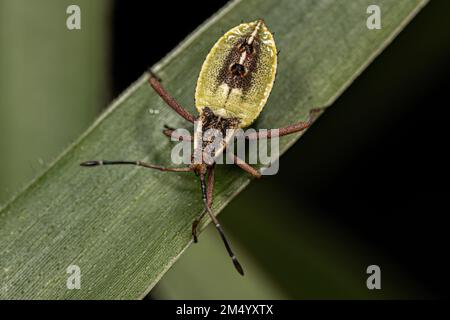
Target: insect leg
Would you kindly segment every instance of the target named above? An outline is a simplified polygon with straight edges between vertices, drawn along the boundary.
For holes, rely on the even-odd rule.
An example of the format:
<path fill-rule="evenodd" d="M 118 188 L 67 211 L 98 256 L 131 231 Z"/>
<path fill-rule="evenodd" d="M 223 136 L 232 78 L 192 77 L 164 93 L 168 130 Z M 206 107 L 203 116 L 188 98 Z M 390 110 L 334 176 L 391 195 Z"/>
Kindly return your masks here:
<path fill-rule="evenodd" d="M 322 108 L 318 108 L 310 110 L 310 116 L 308 121 L 304 122 L 299 122 L 284 127 L 278 128 L 278 134 L 272 134 L 272 131 L 270 130 L 263 132 L 258 132 L 247 135 L 246 138 L 250 140 L 253 140 L 261 138 L 265 138 L 278 137 L 288 135 L 294 133 L 300 132 L 310 127 L 312 123 L 317 117 L 319 113 L 324 109 Z"/>
<path fill-rule="evenodd" d="M 155 74 L 153 74 L 150 70 L 150 76 L 148 80 L 149 83 L 152 87 L 165 102 L 170 107 L 181 116 L 188 121 L 192 123 L 195 121 L 195 117 L 188 112 L 167 92 L 158 79 Z"/>
<path fill-rule="evenodd" d="M 208 168 L 208 172 L 207 191 L 207 204 L 209 208 L 211 208 L 213 195 L 214 179 L 214 166 L 212 166 Z M 192 225 L 192 235 L 195 243 L 198 242 L 197 233 L 197 229 L 198 225 L 203 217 L 204 217 L 207 211 L 204 209 L 200 216 L 197 217 L 194 221 Z"/>
<path fill-rule="evenodd" d="M 173 168 L 160 166 L 147 163 L 140 161 L 122 161 L 96 160 L 89 160 L 91 161 L 86 161 L 80 164 L 82 166 L 89 167 L 105 165 L 134 165 L 158 170 L 162 171 L 177 172 L 188 172 L 192 171 L 192 167 L 187 167 Z"/>
<path fill-rule="evenodd" d="M 248 164 L 243 160 L 236 156 L 237 155 L 232 154 L 232 155 L 234 159 L 234 163 L 240 167 L 242 169 L 251 175 L 256 178 L 261 178 L 261 173 L 257 170 Z"/>
<path fill-rule="evenodd" d="M 175 129 L 165 125 L 165 129 L 163 130 L 163 134 L 170 138 L 175 130 Z M 188 141 L 192 141 L 193 139 L 193 137 L 191 136 L 187 136 L 181 135 L 177 138 L 179 138 L 179 140 Z"/>
<path fill-rule="evenodd" d="M 207 190 L 205 181 L 205 177 L 202 173 L 200 176 L 202 192 L 202 195 L 204 203 L 205 209 L 213 222 L 220 235 L 228 253 L 231 258 L 236 269 L 241 275 L 245 275 L 242 267 L 238 261 L 237 258 L 233 252 L 230 245 L 218 220 L 214 215 L 208 205 L 207 194 Z"/>

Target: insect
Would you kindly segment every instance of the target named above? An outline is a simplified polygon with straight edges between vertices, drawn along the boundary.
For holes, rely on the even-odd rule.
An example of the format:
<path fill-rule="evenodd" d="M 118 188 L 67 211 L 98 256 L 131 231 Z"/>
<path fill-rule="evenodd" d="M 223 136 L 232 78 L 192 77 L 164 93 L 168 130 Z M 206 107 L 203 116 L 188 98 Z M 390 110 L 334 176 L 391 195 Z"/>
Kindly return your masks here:
<path fill-rule="evenodd" d="M 197 120 L 197 125 L 193 136 L 186 136 L 181 138 L 194 141 L 194 155 L 202 155 L 210 142 L 208 140 L 198 143 L 203 132 L 209 129 L 216 129 L 222 132 L 224 136 L 222 147 L 215 151 L 216 157 L 223 153 L 231 136 L 227 133 L 235 129 L 247 127 L 257 118 L 266 103 L 274 83 L 277 66 L 277 51 L 273 36 L 261 18 L 253 22 L 240 24 L 227 32 L 217 41 L 208 54 L 202 66 L 198 79 L 195 94 L 195 105 L 200 115 L 196 116 L 191 114 L 183 107 L 166 91 L 158 77 L 150 71 L 148 81 L 151 86 L 167 105 L 187 121 L 193 123 Z M 194 242 L 197 242 L 197 227 L 202 218 L 208 214 L 217 229 L 232 260 L 239 274 L 244 275 L 243 269 L 232 249 L 218 220 L 212 212 L 211 208 L 213 197 L 214 173 L 215 163 L 203 161 L 192 163 L 188 166 L 182 167 L 165 167 L 138 161 L 91 160 L 81 163 L 81 166 L 122 165 L 134 165 L 163 171 L 178 172 L 193 172 L 199 177 L 204 208 L 202 212 L 192 223 L 192 234 Z M 276 136 L 282 136 L 302 131 L 309 127 L 312 121 L 311 116 L 309 121 L 296 123 L 278 129 Z M 261 178 L 260 172 L 233 154 L 234 163 L 254 177 Z M 262 131 L 246 136 L 248 140 L 274 137 L 273 131 Z M 175 130 L 167 126 L 163 133 L 170 137 Z"/>

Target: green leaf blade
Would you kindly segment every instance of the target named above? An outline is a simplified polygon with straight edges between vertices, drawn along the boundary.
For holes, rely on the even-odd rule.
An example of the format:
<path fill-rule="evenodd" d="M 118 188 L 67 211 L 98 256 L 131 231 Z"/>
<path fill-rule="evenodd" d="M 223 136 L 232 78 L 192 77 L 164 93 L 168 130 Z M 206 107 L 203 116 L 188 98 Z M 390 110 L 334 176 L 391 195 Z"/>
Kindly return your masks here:
<path fill-rule="evenodd" d="M 104 115 L 42 176 L 35 181 L 0 212 L 0 298 L 138 299 L 144 296 L 191 243 L 190 224 L 201 211 L 202 206 L 198 181 L 194 175 L 187 173 L 165 173 L 126 166 L 122 167 L 81 168 L 78 163 L 91 159 L 137 159 L 159 164 L 170 164 L 171 142 L 160 133 L 164 125 L 190 128 L 178 115 L 174 114 L 150 88 L 144 75 L 112 105 Z M 266 107 L 255 125 L 261 128 L 271 128 L 306 119 L 310 108 L 330 105 L 339 95 L 390 41 L 427 1 L 378 1 L 383 13 L 383 29 L 375 31 L 368 30 L 365 25 L 368 1 L 337 2 L 333 1 L 256 1 L 234 2 L 196 31 L 177 49 L 155 67 L 170 92 L 192 112 L 195 83 L 201 64 L 209 49 L 222 32 L 244 20 L 253 20 L 262 16 L 270 29 L 274 31 L 278 47 L 281 51 L 278 77 Z M 233 166 L 222 166 L 218 171 L 213 210 L 218 212 L 250 182 L 248 176 Z M 73 264 L 81 267 L 82 281 L 80 290 L 68 290 L 66 268 Z M 298 135 L 281 139 L 281 153 L 298 139 Z"/>

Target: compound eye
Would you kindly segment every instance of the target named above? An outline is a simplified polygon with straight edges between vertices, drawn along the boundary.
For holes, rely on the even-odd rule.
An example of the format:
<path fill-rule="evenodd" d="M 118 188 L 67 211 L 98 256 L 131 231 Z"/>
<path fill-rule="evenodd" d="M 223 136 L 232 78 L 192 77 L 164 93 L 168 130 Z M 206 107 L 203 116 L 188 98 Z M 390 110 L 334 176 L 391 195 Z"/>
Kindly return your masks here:
<path fill-rule="evenodd" d="M 235 63 L 230 66 L 230 70 L 233 76 L 237 76 L 244 77 L 246 73 L 246 69 L 245 68 L 242 64 L 236 63 Z"/>

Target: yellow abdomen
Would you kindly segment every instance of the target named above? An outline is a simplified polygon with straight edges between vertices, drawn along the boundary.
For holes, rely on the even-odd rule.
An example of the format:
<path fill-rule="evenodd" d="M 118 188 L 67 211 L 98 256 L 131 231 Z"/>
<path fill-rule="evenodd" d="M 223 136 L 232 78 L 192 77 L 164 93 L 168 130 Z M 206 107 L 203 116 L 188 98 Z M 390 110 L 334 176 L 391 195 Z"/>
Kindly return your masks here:
<path fill-rule="evenodd" d="M 200 114 L 204 107 L 208 107 L 218 116 L 226 118 L 240 118 L 239 127 L 245 127 L 249 125 L 257 118 L 264 106 L 270 94 L 275 79 L 277 64 L 277 53 L 275 43 L 272 35 L 261 19 L 254 22 L 241 24 L 225 33 L 215 44 L 206 58 L 199 75 L 195 95 L 195 104 Z"/>

